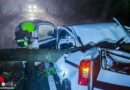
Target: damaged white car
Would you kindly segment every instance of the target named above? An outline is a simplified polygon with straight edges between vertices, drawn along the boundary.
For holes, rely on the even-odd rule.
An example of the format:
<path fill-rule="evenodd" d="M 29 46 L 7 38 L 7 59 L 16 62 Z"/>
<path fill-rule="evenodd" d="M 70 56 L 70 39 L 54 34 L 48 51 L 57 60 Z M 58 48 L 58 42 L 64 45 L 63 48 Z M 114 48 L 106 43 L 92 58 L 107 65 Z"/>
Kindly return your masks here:
<path fill-rule="evenodd" d="M 63 56 L 55 63 L 55 67 L 61 83 L 63 89 L 68 90 L 85 90 L 90 89 L 88 90 L 97 89 L 109 89 L 107 90 L 114 89 L 126 89 L 130 88 L 130 47 L 129 49 L 130 43 L 129 29 L 127 26 L 127 29 L 123 26 L 114 18 L 115 22 L 111 23 L 88 24 L 77 25 L 67 26 L 61 26 L 57 28 L 51 23 L 47 22 L 39 21 L 36 22 L 36 29 L 32 36 L 35 39 L 33 43 L 33 48 L 57 49 L 61 50 L 65 49 L 69 50 L 69 52 Z"/>
<path fill-rule="evenodd" d="M 61 37 L 59 33 L 59 36 L 58 49 L 65 49 L 79 47 L 81 44 L 82 48 L 71 49 L 69 53 L 60 58 L 57 62 L 55 66 L 61 82 L 65 90 L 87 90 L 100 89 L 115 90 L 126 89 L 130 88 L 130 52 L 129 54 L 130 39 L 129 34 L 118 21 L 114 18 L 117 22 L 115 23 L 111 23 L 91 24 L 80 25 L 68 26 L 63 26 L 58 28 L 59 32 L 65 34 L 62 34 Z M 66 35 L 65 33 L 69 33 L 67 34 Z"/>

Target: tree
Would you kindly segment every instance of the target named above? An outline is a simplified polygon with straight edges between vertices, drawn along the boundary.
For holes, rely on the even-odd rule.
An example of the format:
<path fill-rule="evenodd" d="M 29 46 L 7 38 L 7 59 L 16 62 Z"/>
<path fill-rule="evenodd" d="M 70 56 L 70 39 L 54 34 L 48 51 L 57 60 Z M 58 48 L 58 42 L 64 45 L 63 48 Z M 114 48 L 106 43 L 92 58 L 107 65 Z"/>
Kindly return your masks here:
<path fill-rule="evenodd" d="M 65 52 L 65 50 L 57 50 L 43 49 L 0 49 L 0 60 L 3 61 L 36 61 L 51 62 L 56 62 Z"/>

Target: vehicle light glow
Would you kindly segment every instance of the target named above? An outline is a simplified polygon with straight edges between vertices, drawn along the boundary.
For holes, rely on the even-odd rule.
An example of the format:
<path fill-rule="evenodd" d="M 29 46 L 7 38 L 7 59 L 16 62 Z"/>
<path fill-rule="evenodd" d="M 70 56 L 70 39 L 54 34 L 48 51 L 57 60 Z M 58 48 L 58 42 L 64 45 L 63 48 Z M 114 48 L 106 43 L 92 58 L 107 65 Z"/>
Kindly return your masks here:
<path fill-rule="evenodd" d="M 34 4 L 33 9 L 37 9 L 37 5 L 36 7 Z"/>
<path fill-rule="evenodd" d="M 33 20 L 37 18 L 36 15 L 37 17 L 37 12 L 39 11 L 38 7 L 35 5 L 28 5 L 28 9 L 27 18 L 31 20 Z"/>
<path fill-rule="evenodd" d="M 80 63 L 79 70 L 78 83 L 78 84 L 82 85 L 87 86 L 89 82 L 89 78 L 90 68 L 90 61 L 84 60 L 83 59 Z"/>
<path fill-rule="evenodd" d="M 89 71 L 89 68 L 83 68 L 83 73 L 87 73 L 88 75 Z"/>
<path fill-rule="evenodd" d="M 27 7 L 30 9 L 33 7 L 30 5 Z"/>

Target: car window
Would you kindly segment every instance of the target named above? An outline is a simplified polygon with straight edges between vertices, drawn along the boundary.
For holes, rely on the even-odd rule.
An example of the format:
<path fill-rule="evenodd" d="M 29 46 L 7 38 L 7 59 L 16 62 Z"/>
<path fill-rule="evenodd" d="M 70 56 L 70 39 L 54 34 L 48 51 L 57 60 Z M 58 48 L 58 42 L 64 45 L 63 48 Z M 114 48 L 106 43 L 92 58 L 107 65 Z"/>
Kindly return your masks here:
<path fill-rule="evenodd" d="M 52 38 L 54 33 L 54 28 L 52 26 L 48 25 L 41 25 L 39 26 L 38 37 L 38 41 L 44 40 L 47 39 Z"/>

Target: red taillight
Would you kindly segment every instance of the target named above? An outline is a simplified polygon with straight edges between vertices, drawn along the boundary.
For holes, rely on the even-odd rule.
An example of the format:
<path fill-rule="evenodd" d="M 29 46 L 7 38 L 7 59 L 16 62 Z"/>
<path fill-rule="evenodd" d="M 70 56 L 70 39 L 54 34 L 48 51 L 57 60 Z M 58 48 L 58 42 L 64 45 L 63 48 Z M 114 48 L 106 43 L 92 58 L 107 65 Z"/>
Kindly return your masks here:
<path fill-rule="evenodd" d="M 90 61 L 84 60 L 83 59 L 80 63 L 79 70 L 78 83 L 78 84 L 83 85 L 88 85 L 89 80 L 90 66 Z"/>

